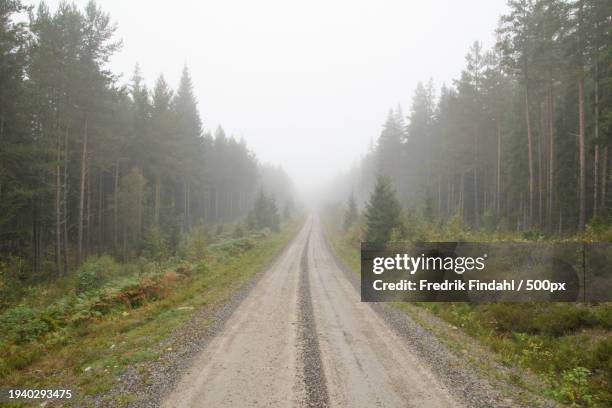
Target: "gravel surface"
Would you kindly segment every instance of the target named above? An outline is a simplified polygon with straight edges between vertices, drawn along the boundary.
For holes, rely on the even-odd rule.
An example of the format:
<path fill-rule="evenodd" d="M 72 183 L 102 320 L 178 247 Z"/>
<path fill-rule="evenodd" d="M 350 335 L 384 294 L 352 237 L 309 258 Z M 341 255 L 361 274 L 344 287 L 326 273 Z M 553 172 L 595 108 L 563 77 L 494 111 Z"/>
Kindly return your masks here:
<path fill-rule="evenodd" d="M 134 365 L 122 375 L 116 387 L 109 394 L 86 402 L 87 406 L 115 406 L 128 395 L 132 400 L 127 407 L 182 407 L 203 406 L 226 407 L 269 406 L 296 406 L 319 407 L 331 406 L 432 407 L 555 407 L 554 403 L 526 395 L 524 390 L 490 379 L 471 363 L 467 355 L 453 351 L 406 313 L 384 303 L 360 303 L 359 298 L 359 277 L 345 266 L 332 250 L 316 218 L 311 218 L 291 244 L 266 271 L 260 272 L 226 304 L 202 310 L 160 346 L 164 353 L 158 361 Z M 437 318 L 423 310 L 423 316 L 435 324 Z M 477 356 L 492 360 L 486 352 L 479 350 Z M 474 341 L 466 337 L 472 350 L 477 347 Z M 437 321 L 440 327 L 449 325 Z"/>
<path fill-rule="evenodd" d="M 127 405 L 134 408 L 159 407 L 164 396 L 168 394 L 175 386 L 183 373 L 192 364 L 194 359 L 224 328 L 227 321 L 238 307 L 257 285 L 265 273 L 265 269 L 256 274 L 252 279 L 240 288 L 230 301 L 211 307 L 207 307 L 197 312 L 187 323 L 182 326 L 160 345 L 160 349 L 164 351 L 163 355 L 156 361 L 139 364 L 129 367 L 120 377 L 116 386 L 108 393 L 84 401 L 81 406 L 108 407 L 116 407 L 118 403 L 118 398 L 128 396 L 130 400 L 135 399 Z M 281 253 L 272 261 L 271 268 L 280 261 Z"/>
<path fill-rule="evenodd" d="M 326 407 L 330 405 L 325 376 L 321 359 L 316 326 L 313 310 L 310 286 L 310 275 L 308 257 L 310 235 L 301 255 L 300 270 L 300 275 L 298 299 L 299 310 L 298 314 L 299 320 L 299 330 L 298 337 L 300 352 L 299 354 L 303 371 L 303 377 L 300 378 L 304 382 L 305 390 L 305 398 L 304 405 L 308 407 Z"/>

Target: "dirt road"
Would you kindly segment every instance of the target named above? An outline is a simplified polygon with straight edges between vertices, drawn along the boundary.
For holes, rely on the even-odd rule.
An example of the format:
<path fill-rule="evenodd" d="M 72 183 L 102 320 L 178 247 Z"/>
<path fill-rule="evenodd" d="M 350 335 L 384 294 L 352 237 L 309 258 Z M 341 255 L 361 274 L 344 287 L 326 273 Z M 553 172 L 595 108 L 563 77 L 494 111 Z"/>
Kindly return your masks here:
<path fill-rule="evenodd" d="M 324 406 L 355 407 L 449 407 L 461 406 L 404 342 L 368 304 L 360 302 L 359 293 L 336 263 L 325 241 L 320 223 L 311 217 L 285 252 L 265 274 L 228 320 L 222 332 L 202 351 L 165 400 L 164 407 Z"/>

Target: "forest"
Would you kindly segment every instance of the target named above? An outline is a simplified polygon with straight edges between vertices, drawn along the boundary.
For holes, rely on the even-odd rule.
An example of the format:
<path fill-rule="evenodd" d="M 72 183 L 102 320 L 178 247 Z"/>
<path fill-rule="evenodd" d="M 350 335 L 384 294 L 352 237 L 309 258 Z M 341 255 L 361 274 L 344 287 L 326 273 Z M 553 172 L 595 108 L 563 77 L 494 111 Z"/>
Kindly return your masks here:
<path fill-rule="evenodd" d="M 609 144 L 612 140 L 612 3 L 606 0 L 572 1 L 548 0 L 510 0 L 495 33 L 495 45 L 486 50 L 480 41 L 474 42 L 466 55 L 465 66 L 457 79 L 437 90 L 432 80 L 417 85 L 409 112 L 405 115 L 399 106 L 389 112 L 381 134 L 366 156 L 346 175 L 337 181 L 336 191 L 342 190 L 347 198 L 351 188 L 358 203 L 366 201 L 378 174 L 388 177 L 400 201 L 412 215 L 431 221 L 457 221 L 474 230 L 501 231 L 540 235 L 568 235 L 609 222 L 611 205 Z"/>
<path fill-rule="evenodd" d="M 330 191 L 337 203 L 327 205 L 328 231 L 334 250 L 353 271 L 360 272 L 360 243 L 412 241 L 530 242 L 536 241 L 596 243 L 606 248 L 612 237 L 612 198 L 610 194 L 610 144 L 612 140 L 612 2 L 596 0 L 510 0 L 494 34 L 495 44 L 488 50 L 477 40 L 469 49 L 459 78 L 437 90 L 432 80 L 417 84 L 408 114 L 404 114 L 400 106 L 390 111 L 379 136 L 366 155 L 348 172 L 338 177 Z M 430 312 L 495 353 L 504 366 L 519 368 L 510 381 L 568 406 L 609 406 L 612 401 L 610 383 L 611 376 L 610 303 L 502 302 L 483 303 L 459 302 L 400 302 L 395 306 L 419 320 Z M 520 375 L 531 371 L 544 381 L 539 385 Z M 595 273 L 610 277 L 609 259 Z M 463 350 L 464 344 L 447 334 L 450 343 Z"/>
<path fill-rule="evenodd" d="M 108 68 L 110 59 L 123 45 L 116 35 L 117 24 L 93 0 L 82 10 L 72 3 L 62 3 L 54 12 L 42 2 L 38 7 L 26 6 L 21 0 L 2 0 L 0 7 L 0 269 L 24 282 L 70 275 L 88 256 L 107 253 L 125 261 L 141 255 L 147 242 L 162 237 L 174 252 L 182 239 L 194 226 L 202 224 L 211 230 L 221 224 L 243 219 L 251 209 L 258 194 L 276 212 L 292 206 L 292 184 L 282 168 L 259 163 L 244 141 L 227 135 L 220 126 L 213 132 L 206 131 L 200 116 L 189 69 L 185 66 L 178 87 L 174 90 L 162 75 L 148 88 L 137 64 L 128 83 Z"/>

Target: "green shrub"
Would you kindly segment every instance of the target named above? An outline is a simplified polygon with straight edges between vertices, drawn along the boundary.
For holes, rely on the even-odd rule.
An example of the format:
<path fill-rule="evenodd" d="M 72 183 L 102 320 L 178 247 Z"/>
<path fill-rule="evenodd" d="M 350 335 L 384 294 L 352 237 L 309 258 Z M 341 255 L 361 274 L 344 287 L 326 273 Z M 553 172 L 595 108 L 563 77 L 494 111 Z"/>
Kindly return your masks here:
<path fill-rule="evenodd" d="M 594 398 L 590 391 L 589 382 L 589 378 L 592 372 L 588 369 L 583 367 L 576 367 L 574 368 L 563 372 L 561 376 L 561 380 L 556 383 L 552 393 L 553 397 L 558 400 L 571 404 L 571 406 L 593 406 L 594 402 Z"/>
<path fill-rule="evenodd" d="M 498 332 L 511 332 L 515 331 L 520 332 L 533 332 L 533 327 L 532 323 L 535 312 L 534 305 L 526 304 L 513 304 L 497 303 L 495 304 L 491 304 L 487 312 L 490 321 Z"/>
<path fill-rule="evenodd" d="M 76 292 L 79 294 L 99 288 L 105 283 L 107 278 L 116 267 L 116 262 L 110 257 L 105 255 L 98 258 L 90 258 L 79 268 L 77 275 Z"/>
<path fill-rule="evenodd" d="M 533 328 L 541 333 L 556 336 L 560 336 L 577 330 L 581 328 L 590 326 L 594 323 L 590 316 L 589 310 L 579 305 L 569 304 L 562 304 L 556 305 L 552 304 L 549 308 L 534 318 L 533 323 Z"/>
<path fill-rule="evenodd" d="M 4 312 L 0 317 L 0 325 L 2 336 L 12 342 L 19 344 L 35 340 L 50 330 L 49 325 L 44 321 L 36 310 L 24 305 L 19 305 Z"/>
<path fill-rule="evenodd" d="M 193 262 L 205 258 L 208 244 L 207 233 L 204 224 L 200 221 L 182 240 L 179 249 L 179 255 Z"/>
<path fill-rule="evenodd" d="M 598 342 L 596 346 L 592 355 L 592 366 L 603 371 L 606 374 L 607 378 L 612 378 L 612 338 L 608 337 Z"/>
<path fill-rule="evenodd" d="M 234 238 L 241 238 L 244 236 L 245 232 L 242 224 L 241 223 L 237 223 L 233 231 L 232 236 Z"/>
<path fill-rule="evenodd" d="M 159 227 L 154 225 L 149 228 L 146 234 L 143 244 L 144 254 L 146 258 L 159 264 L 166 260 L 169 255 L 169 240 L 167 235 L 163 233 Z"/>
<path fill-rule="evenodd" d="M 242 237 L 244 238 L 232 239 L 228 240 L 215 244 L 214 244 L 209 247 L 211 250 L 224 255 L 235 256 L 239 255 L 250 249 L 254 247 L 254 241 L 248 237 Z"/>
<path fill-rule="evenodd" d="M 73 313 L 74 301 L 70 298 L 63 298 L 50 305 L 44 310 L 42 319 L 53 329 L 65 326 L 69 322 L 71 314 Z"/>

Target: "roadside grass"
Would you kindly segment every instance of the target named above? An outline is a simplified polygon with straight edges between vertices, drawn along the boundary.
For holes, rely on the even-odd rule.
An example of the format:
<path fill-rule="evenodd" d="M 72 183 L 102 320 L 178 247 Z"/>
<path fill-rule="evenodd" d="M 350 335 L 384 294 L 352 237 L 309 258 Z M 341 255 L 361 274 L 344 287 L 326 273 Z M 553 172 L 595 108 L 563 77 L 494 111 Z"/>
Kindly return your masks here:
<path fill-rule="evenodd" d="M 533 374 L 542 379 L 543 387 L 531 386 L 518 377 L 513 380 L 514 384 L 563 404 L 579 407 L 612 407 L 612 303 L 590 304 L 542 303 L 468 303 L 414 302 L 410 303 L 393 303 L 394 306 L 413 316 L 415 306 L 428 311 L 470 336 L 494 352 L 499 362 L 505 366 Z M 360 274 L 360 247 L 355 231 L 343 232 L 329 219 L 324 225 L 329 241 L 339 258 L 355 273 Z M 463 345 L 454 345 L 455 351 L 464 349 Z M 479 235 L 478 240 L 485 240 Z"/>
<path fill-rule="evenodd" d="M 0 316 L 0 382 L 6 388 L 72 388 L 77 396 L 101 394 L 111 389 L 128 366 L 141 362 L 155 360 L 166 351 L 159 344 L 192 316 L 196 311 L 225 303 L 258 272 L 265 268 L 285 247 L 297 232 L 302 222 L 294 221 L 277 233 L 265 232 L 253 233 L 241 238 L 226 238 L 207 246 L 204 257 L 196 259 L 176 258 L 163 263 L 139 261 L 128 264 L 119 264 L 109 257 L 91 258 L 81 269 L 79 275 L 63 280 L 59 289 L 43 286 L 32 290 L 19 305 L 6 309 Z M 88 267 L 101 273 L 91 273 L 89 287 L 79 288 L 79 280 L 85 280 L 83 271 Z"/>

